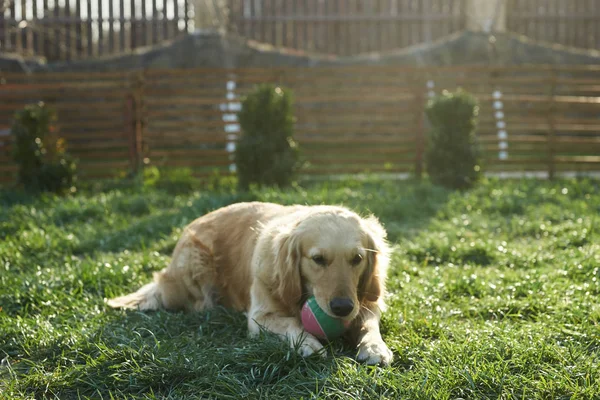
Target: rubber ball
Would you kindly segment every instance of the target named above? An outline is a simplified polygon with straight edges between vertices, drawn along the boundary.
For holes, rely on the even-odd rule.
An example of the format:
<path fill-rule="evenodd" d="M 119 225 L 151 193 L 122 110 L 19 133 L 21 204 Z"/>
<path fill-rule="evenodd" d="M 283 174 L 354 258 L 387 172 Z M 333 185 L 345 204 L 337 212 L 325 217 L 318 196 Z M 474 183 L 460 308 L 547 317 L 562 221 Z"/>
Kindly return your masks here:
<path fill-rule="evenodd" d="M 330 341 L 342 335 L 346 330 L 351 322 L 338 318 L 332 317 L 320 308 L 314 296 L 306 301 L 301 310 L 301 319 L 305 331 L 313 335 L 319 339 Z"/>

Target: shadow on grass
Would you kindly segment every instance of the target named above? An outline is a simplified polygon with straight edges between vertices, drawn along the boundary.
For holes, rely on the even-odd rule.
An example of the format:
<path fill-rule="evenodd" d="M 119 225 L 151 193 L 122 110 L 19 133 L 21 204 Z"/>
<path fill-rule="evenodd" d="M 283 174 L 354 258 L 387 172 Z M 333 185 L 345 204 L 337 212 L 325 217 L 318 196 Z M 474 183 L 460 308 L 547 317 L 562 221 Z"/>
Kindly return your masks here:
<path fill-rule="evenodd" d="M 74 250 L 75 254 L 103 251 L 116 252 L 124 250 L 138 250 L 147 248 L 171 233 L 174 228 L 180 228 L 208 212 L 233 203 L 245 201 L 264 201 L 285 204 L 339 204 L 347 206 L 361 213 L 373 213 L 383 222 L 387 229 L 390 241 L 394 242 L 400 238 L 412 235 L 427 226 L 430 218 L 434 217 L 438 209 L 444 205 L 450 192 L 427 183 L 417 182 L 374 182 L 348 188 L 340 184 L 322 188 L 291 189 L 287 191 L 275 191 L 268 189 L 245 193 L 231 194 L 218 194 L 211 196 L 202 196 L 194 200 L 191 205 L 178 209 L 170 209 L 142 217 L 124 229 L 100 232 L 96 237 L 82 241 Z M 161 248 L 161 252 L 170 253 L 174 244 Z"/>
<path fill-rule="evenodd" d="M 108 310 L 105 324 L 89 336 L 87 342 L 77 345 L 77 354 L 72 354 L 68 344 L 56 344 L 50 352 L 39 351 L 46 357 L 46 365 L 60 362 L 71 355 L 79 366 L 72 374 L 57 381 L 28 382 L 27 392 L 35 397 L 51 392 L 62 398 L 73 396 L 110 397 L 110 394 L 149 395 L 164 398 L 171 396 L 178 398 L 200 397 L 225 398 L 245 398 L 249 396 L 274 396 L 278 398 L 298 398 L 315 392 L 333 375 L 338 374 L 339 360 L 330 356 L 326 359 L 316 356 L 304 359 L 278 338 L 267 334 L 253 340 L 247 337 L 246 319 L 243 314 L 219 308 L 202 313 L 130 312 Z"/>
<path fill-rule="evenodd" d="M 126 250 L 139 250 L 146 249 L 172 232 L 174 228 L 183 227 L 195 219 L 215 209 L 236 202 L 236 197 L 230 196 L 219 196 L 211 197 L 203 196 L 193 201 L 191 205 L 178 209 L 170 209 L 142 217 L 125 228 L 114 231 L 106 230 L 95 237 L 82 241 L 72 252 L 77 255 L 96 252 L 116 252 Z"/>

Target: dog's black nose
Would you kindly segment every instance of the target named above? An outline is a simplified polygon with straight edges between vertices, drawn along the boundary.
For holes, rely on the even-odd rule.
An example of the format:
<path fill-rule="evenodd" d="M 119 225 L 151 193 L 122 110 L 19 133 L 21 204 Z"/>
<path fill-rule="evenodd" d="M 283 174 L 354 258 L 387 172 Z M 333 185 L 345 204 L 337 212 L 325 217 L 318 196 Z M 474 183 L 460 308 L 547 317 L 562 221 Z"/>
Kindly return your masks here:
<path fill-rule="evenodd" d="M 344 317 L 351 313 L 354 307 L 354 303 L 350 298 L 344 297 L 335 298 L 330 301 L 329 305 L 331 310 L 336 316 L 340 317 Z"/>

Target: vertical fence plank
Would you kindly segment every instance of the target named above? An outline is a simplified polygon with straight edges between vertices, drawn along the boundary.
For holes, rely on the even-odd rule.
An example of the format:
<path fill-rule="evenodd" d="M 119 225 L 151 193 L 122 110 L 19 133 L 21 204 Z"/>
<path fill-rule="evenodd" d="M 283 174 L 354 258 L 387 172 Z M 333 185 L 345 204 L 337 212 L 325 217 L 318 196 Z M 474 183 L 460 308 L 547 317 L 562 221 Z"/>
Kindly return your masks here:
<path fill-rule="evenodd" d="M 588 17 L 586 14 L 586 7 L 585 0 L 576 0 L 577 8 L 577 17 L 581 20 L 577 27 L 577 43 L 583 46 L 587 47 L 587 39 L 586 35 L 587 35 L 586 29 L 588 22 Z"/>
<path fill-rule="evenodd" d="M 115 15 L 114 4 L 113 0 L 108 0 L 108 25 L 109 23 L 108 30 L 108 53 L 111 54 L 115 52 L 115 29 L 114 31 Z"/>
<path fill-rule="evenodd" d="M 571 46 L 576 46 L 577 43 L 579 39 L 580 33 L 581 20 L 579 20 L 579 23 L 570 29 L 571 33 L 571 40 L 569 44 Z M 571 5 L 571 19 L 575 18 L 576 20 L 579 10 L 579 2 L 576 0 L 572 0 L 569 2 Z"/>
<path fill-rule="evenodd" d="M 393 49 L 398 47 L 399 29 L 398 29 L 400 24 L 397 24 L 395 19 L 391 20 L 390 21 L 390 34 L 389 49 Z M 401 10 L 401 5 L 399 4 L 401 0 L 390 0 L 390 7 L 393 11 L 392 15 L 396 18 Z"/>
<path fill-rule="evenodd" d="M 585 17 L 586 18 L 584 26 L 584 42 L 586 48 L 594 48 L 594 42 L 592 39 L 592 24 L 593 18 L 592 20 L 593 5 L 590 0 L 582 0 L 583 2 L 582 7 L 584 11 Z"/>
<path fill-rule="evenodd" d="M 134 108 L 135 134 L 134 139 L 134 154 L 135 170 L 137 171 L 141 170 L 143 163 L 143 138 L 146 119 L 144 101 L 146 77 L 145 71 L 133 73 L 133 88 Z"/>
<path fill-rule="evenodd" d="M 310 50 L 311 48 L 309 42 L 309 23 L 307 18 L 309 14 L 309 0 L 303 0 L 303 6 L 302 10 L 304 21 L 302 25 L 303 31 L 303 38 L 302 40 L 304 48 Z"/>
<path fill-rule="evenodd" d="M 167 6 L 168 2 L 167 0 L 163 0 L 162 3 L 162 33 L 163 34 L 159 35 L 161 41 L 169 38 L 169 21 L 167 17 L 167 11 L 168 7 Z"/>
<path fill-rule="evenodd" d="M 272 17 L 271 27 L 270 32 L 271 41 L 274 45 L 281 46 L 280 37 L 281 36 L 278 32 L 278 27 L 279 23 L 278 17 L 281 15 L 278 11 L 279 3 L 273 0 L 266 4 L 270 4 L 271 8 L 270 13 Z"/>
<path fill-rule="evenodd" d="M 267 42 L 268 28 L 269 21 L 264 18 L 267 14 L 266 0 L 262 0 L 255 3 L 258 8 L 258 20 L 263 20 L 259 25 L 259 33 L 260 31 L 259 41 L 263 42 Z"/>
<path fill-rule="evenodd" d="M 53 60 L 61 60 L 61 50 L 60 45 L 63 39 L 61 33 L 60 26 L 57 22 L 60 16 L 60 8 L 57 0 L 54 0 L 54 6 L 53 10 L 54 20 L 52 21 L 53 33 L 52 42 L 53 40 Z"/>
<path fill-rule="evenodd" d="M 334 39 L 334 19 L 331 20 L 332 23 L 329 23 L 330 18 L 332 18 L 332 13 L 331 11 L 334 5 L 334 2 L 325 2 L 323 5 L 323 15 L 325 19 L 322 24 L 323 36 L 322 48 L 325 53 L 329 54 L 333 53 L 331 49 Z"/>
<path fill-rule="evenodd" d="M 7 47 L 6 39 L 7 35 L 7 25 L 5 17 L 5 9 L 4 7 L 0 7 L 0 49 L 5 50 Z"/>
<path fill-rule="evenodd" d="M 291 36 L 290 25 L 289 21 L 287 18 L 289 15 L 289 6 L 290 2 L 282 2 L 280 12 L 278 15 L 283 18 L 282 21 L 282 35 L 281 46 L 285 47 L 289 47 L 289 41 Z"/>
<path fill-rule="evenodd" d="M 81 0 L 76 0 L 75 7 L 75 49 L 73 58 L 78 58 L 76 59 L 82 58 L 83 41 L 82 16 L 81 4 Z"/>
<path fill-rule="evenodd" d="M 19 21 L 15 21 L 16 43 L 16 48 L 17 52 L 22 53 L 24 53 L 25 48 L 24 43 L 23 31 L 21 30 L 19 25 Z M 25 0 L 16 0 L 12 0 L 16 3 L 18 1 L 19 1 L 19 9 L 22 20 L 24 18 L 25 10 Z"/>
<path fill-rule="evenodd" d="M 42 0 L 32 0 L 32 11 L 31 22 L 32 46 L 31 50 L 32 54 L 37 55 L 43 54 L 42 51 L 41 33 L 42 29 L 39 23 L 40 17 L 39 19 L 38 13 L 42 8 Z M 0 18 L 1 20 L 4 8 L 0 6 Z M 0 28 L 0 37 L 2 36 L 1 27 Z"/>
<path fill-rule="evenodd" d="M 129 49 L 133 50 L 141 45 L 140 40 L 140 34 L 141 30 L 137 12 L 138 8 L 136 6 L 137 0 L 131 0 L 130 7 L 130 26 Z"/>
<path fill-rule="evenodd" d="M 9 43 L 8 48 L 13 51 L 16 51 L 16 29 L 17 25 L 16 14 L 16 0 L 10 2 L 8 9 L 9 13 L 8 17 L 7 30 L 7 42 Z"/>
<path fill-rule="evenodd" d="M 118 0 L 119 2 L 119 48 L 123 53 L 126 49 L 125 28 L 125 0 Z M 133 31 L 132 31 L 131 26 L 129 30 L 129 35 L 131 35 Z M 131 24 L 133 20 L 133 16 L 130 16 Z"/>
<path fill-rule="evenodd" d="M 555 123 L 556 104 L 555 99 L 555 92 L 557 81 L 557 73 L 555 69 L 552 69 L 549 81 L 548 107 L 547 114 L 548 131 L 547 136 L 548 160 L 548 176 L 550 180 L 554 179 L 556 170 L 555 159 L 555 138 L 556 134 Z"/>
<path fill-rule="evenodd" d="M 97 0 L 98 14 L 98 20 L 97 24 L 98 32 L 98 44 L 97 42 L 98 55 L 102 56 L 105 52 L 104 45 L 104 25 L 103 0 Z"/>
<path fill-rule="evenodd" d="M 566 18 L 567 8 L 567 4 L 563 2 L 557 2 L 558 12 L 560 15 L 558 22 L 559 37 L 558 42 L 563 44 L 567 43 L 568 38 L 567 33 L 567 22 Z"/>
<path fill-rule="evenodd" d="M 63 38 L 63 42 L 61 43 L 62 51 L 61 59 L 66 60 L 71 60 L 72 29 L 72 25 L 71 0 L 65 0 L 65 4 L 63 14 L 64 21 L 62 24 Z"/>
<path fill-rule="evenodd" d="M 553 26 L 552 41 L 557 43 L 560 42 L 560 33 L 561 15 L 559 6 L 556 0 L 552 0 L 551 3 L 552 6 L 551 11 L 555 18 Z"/>
<path fill-rule="evenodd" d="M 86 0 L 87 18 L 87 22 L 86 26 L 87 26 L 86 32 L 87 36 L 87 53 L 88 57 L 93 56 L 94 52 L 93 32 L 93 28 L 92 5 L 92 0 Z"/>
<path fill-rule="evenodd" d="M 405 46 L 409 46 L 414 43 L 417 43 L 421 41 L 420 36 L 422 32 L 421 25 L 419 19 L 413 18 L 408 24 L 408 29 L 407 41 Z M 410 7 L 412 15 L 421 15 L 421 5 L 420 0 L 416 1 L 417 0 L 410 0 Z"/>
<path fill-rule="evenodd" d="M 255 27 L 256 25 L 254 18 L 256 18 L 255 7 L 255 0 L 246 0 L 248 3 L 249 18 L 250 18 L 247 23 L 248 34 L 248 38 L 252 39 L 256 39 Z"/>
<path fill-rule="evenodd" d="M 183 0 L 184 23 L 184 32 L 189 32 L 189 19 L 190 21 L 189 12 L 189 0 Z M 194 27 L 197 29 L 200 27 Z"/>
<path fill-rule="evenodd" d="M 50 53 L 50 31 L 48 23 L 48 18 L 50 17 L 48 0 L 42 0 L 42 13 L 43 23 L 39 25 L 38 31 L 40 43 L 40 50 L 39 54 L 47 57 Z"/>
<path fill-rule="evenodd" d="M 298 41 L 299 34 L 298 23 L 295 17 L 297 16 L 298 8 L 297 1 L 293 1 L 291 7 L 291 27 L 292 35 L 291 40 L 288 44 L 292 47 L 295 48 L 299 48 Z"/>
<path fill-rule="evenodd" d="M 179 5 L 179 0 L 173 0 L 173 18 L 175 27 L 173 35 L 177 34 L 179 30 L 179 24 L 180 18 L 179 13 L 179 9 L 180 3 Z M 232 21 L 230 17 L 230 19 L 230 24 Z M 236 23 L 237 26 L 237 20 L 235 23 Z"/>
<path fill-rule="evenodd" d="M 345 38 L 342 42 L 344 46 L 345 51 L 344 51 L 343 55 L 349 55 L 353 54 L 354 50 L 352 47 L 352 42 L 351 38 L 352 26 L 349 18 L 352 13 L 350 0 L 344 0 L 344 16 L 347 17 L 343 22 L 344 26 L 344 38 Z"/>
<path fill-rule="evenodd" d="M 416 145 L 415 152 L 415 176 L 417 179 L 421 179 L 423 172 L 423 161 L 425 148 L 426 138 L 424 119 L 425 112 L 426 98 L 425 87 L 426 89 L 425 80 L 421 74 L 415 73 L 414 81 L 416 84 L 416 89 L 414 90 L 415 120 L 415 141 Z"/>
<path fill-rule="evenodd" d="M 340 0 L 333 0 L 332 14 L 339 17 L 336 21 L 333 26 L 332 35 L 330 42 L 329 52 L 333 54 L 341 54 L 341 50 L 340 43 L 342 33 L 341 32 L 341 24 L 339 19 L 340 17 Z"/>
<path fill-rule="evenodd" d="M 28 23 L 23 29 L 25 47 L 25 51 L 27 55 L 35 55 L 34 46 L 34 27 L 35 1 L 33 0 L 24 0 L 26 11 L 27 12 L 23 14 L 24 20 Z"/>
<path fill-rule="evenodd" d="M 323 2 L 318 2 L 317 5 L 317 17 L 323 18 L 318 22 L 318 30 L 317 34 L 318 42 L 318 51 L 322 53 L 328 53 L 328 48 L 329 24 L 326 22 L 329 17 L 327 11 L 327 3 Z"/>
<path fill-rule="evenodd" d="M 146 0 L 141 0 L 141 17 L 140 21 L 141 37 L 140 43 L 138 43 L 138 46 L 144 46 L 148 45 L 148 24 L 146 4 Z"/>
<path fill-rule="evenodd" d="M 138 158 L 136 140 L 136 127 L 137 127 L 135 110 L 136 108 L 136 93 L 130 93 L 125 100 L 124 123 L 124 131 L 128 134 L 129 148 L 129 154 L 130 168 L 133 173 L 138 173 Z"/>
<path fill-rule="evenodd" d="M 151 44 L 155 44 L 158 43 L 158 15 L 157 0 L 152 0 L 152 12 L 150 28 L 151 28 Z"/>
<path fill-rule="evenodd" d="M 594 48 L 595 42 L 594 44 L 592 29 L 593 23 L 591 18 L 593 14 L 593 1 L 589 0 L 586 0 L 586 4 L 583 6 L 586 11 L 585 36 L 585 40 L 586 46 L 584 47 L 590 48 Z"/>
<path fill-rule="evenodd" d="M 600 20 L 600 2 L 596 0 L 593 0 L 593 12 L 592 14 L 594 18 L 593 26 L 594 48 L 599 49 L 600 49 L 600 23 L 596 22 Z"/>

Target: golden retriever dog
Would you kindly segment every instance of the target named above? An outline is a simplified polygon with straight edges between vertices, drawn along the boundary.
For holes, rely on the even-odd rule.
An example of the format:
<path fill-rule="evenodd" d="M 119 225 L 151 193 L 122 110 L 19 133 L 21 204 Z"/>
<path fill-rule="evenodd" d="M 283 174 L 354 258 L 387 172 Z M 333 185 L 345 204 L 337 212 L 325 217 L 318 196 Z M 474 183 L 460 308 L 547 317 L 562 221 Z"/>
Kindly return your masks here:
<path fill-rule="evenodd" d="M 388 365 L 392 359 L 392 353 L 383 341 L 379 330 L 380 314 L 384 307 L 385 280 L 389 257 L 389 248 L 386 242 L 386 231 L 374 216 L 363 218 L 346 208 L 335 206 L 285 206 L 269 203 L 251 202 L 234 204 L 214 211 L 195 220 L 186 227 L 174 250 L 170 266 L 154 274 L 154 281 L 144 286 L 134 293 L 107 301 L 111 307 L 150 310 L 160 309 L 198 311 L 206 310 L 216 304 L 246 312 L 250 336 L 256 336 L 263 330 L 272 332 L 286 340 L 304 356 L 320 352 L 325 355 L 324 347 L 317 338 L 303 330 L 300 316 L 302 304 L 313 294 L 318 304 L 327 314 L 351 322 L 344 337 L 357 347 L 357 359 L 372 364 Z"/>

